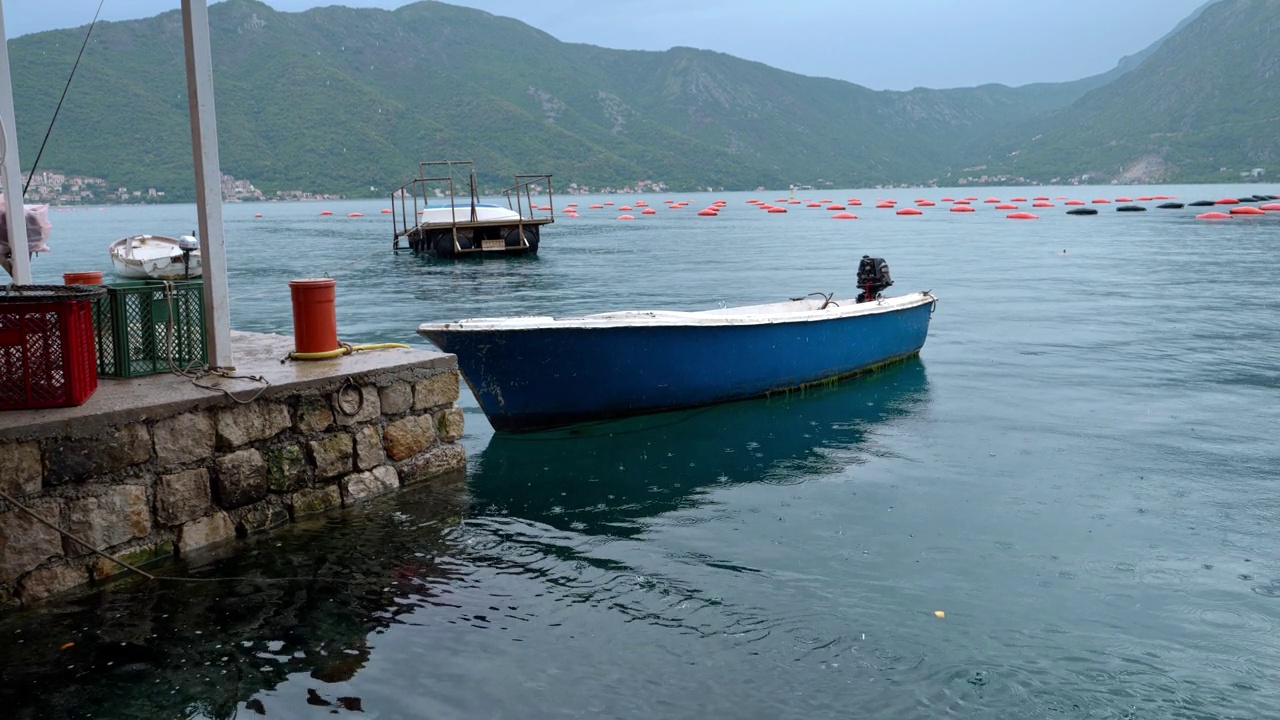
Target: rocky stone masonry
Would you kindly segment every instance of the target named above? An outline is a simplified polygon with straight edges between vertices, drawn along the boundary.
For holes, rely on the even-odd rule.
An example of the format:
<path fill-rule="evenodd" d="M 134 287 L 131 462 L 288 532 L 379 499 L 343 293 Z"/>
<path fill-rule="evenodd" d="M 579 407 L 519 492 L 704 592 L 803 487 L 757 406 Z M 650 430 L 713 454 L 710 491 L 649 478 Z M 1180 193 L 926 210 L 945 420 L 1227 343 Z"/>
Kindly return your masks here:
<path fill-rule="evenodd" d="M 52 523 L 113 556 L 137 565 L 177 554 L 181 556 L 213 544 L 266 531 L 304 515 L 355 504 L 403 485 L 457 478 L 465 469 L 466 456 L 457 441 L 463 433 L 463 415 L 456 405 L 460 380 L 456 370 L 433 368 L 369 374 L 358 381 L 269 395 L 244 406 L 228 401 L 193 404 L 173 414 L 115 427 L 90 437 L 79 437 L 72 427 L 61 436 L 0 442 L 0 488 Z M 0 500 L 0 607 L 26 604 L 119 573 L 122 569 Z"/>

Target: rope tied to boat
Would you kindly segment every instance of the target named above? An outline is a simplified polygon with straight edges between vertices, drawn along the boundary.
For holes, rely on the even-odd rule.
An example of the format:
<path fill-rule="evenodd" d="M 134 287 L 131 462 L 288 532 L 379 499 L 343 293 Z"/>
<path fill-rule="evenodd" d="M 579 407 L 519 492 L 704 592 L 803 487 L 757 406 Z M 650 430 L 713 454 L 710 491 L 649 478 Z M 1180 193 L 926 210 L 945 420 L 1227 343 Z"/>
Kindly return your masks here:
<path fill-rule="evenodd" d="M 409 345 L 402 343 L 377 343 L 357 345 L 340 341 L 340 347 L 333 350 L 317 352 L 299 352 L 293 351 L 280 360 L 282 365 L 289 360 L 300 360 L 307 361 L 329 359 L 364 351 L 399 348 L 397 349 L 412 349 Z"/>

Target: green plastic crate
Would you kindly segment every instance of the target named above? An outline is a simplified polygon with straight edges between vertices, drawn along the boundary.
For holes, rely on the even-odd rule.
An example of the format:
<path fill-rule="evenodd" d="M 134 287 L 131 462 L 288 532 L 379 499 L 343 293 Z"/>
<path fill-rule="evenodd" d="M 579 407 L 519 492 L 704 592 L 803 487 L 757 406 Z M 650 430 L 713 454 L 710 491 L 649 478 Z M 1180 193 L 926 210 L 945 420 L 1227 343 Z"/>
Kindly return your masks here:
<path fill-rule="evenodd" d="M 202 281 L 192 280 L 170 282 L 142 280 L 107 284 L 107 294 L 93 305 L 98 376 L 125 378 L 181 370 L 195 363 L 207 364 L 207 341 L 205 331 Z"/>

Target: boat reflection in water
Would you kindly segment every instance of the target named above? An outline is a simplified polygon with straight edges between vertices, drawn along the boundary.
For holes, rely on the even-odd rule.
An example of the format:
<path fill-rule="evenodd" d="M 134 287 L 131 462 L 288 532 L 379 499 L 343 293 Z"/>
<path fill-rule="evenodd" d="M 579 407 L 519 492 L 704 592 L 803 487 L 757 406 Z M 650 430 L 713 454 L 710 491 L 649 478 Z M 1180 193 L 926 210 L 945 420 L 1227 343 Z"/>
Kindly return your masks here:
<path fill-rule="evenodd" d="M 837 472 L 859 461 L 859 453 L 877 429 L 918 411 L 928 400 L 928 387 L 924 363 L 914 357 L 869 375 L 834 385 L 791 394 L 531 434 L 497 434 L 475 459 L 469 482 L 476 512 L 498 513 L 590 534 L 632 535 L 643 530 L 646 518 L 696 506 L 709 488 L 739 482 L 794 483 L 813 476 Z"/>

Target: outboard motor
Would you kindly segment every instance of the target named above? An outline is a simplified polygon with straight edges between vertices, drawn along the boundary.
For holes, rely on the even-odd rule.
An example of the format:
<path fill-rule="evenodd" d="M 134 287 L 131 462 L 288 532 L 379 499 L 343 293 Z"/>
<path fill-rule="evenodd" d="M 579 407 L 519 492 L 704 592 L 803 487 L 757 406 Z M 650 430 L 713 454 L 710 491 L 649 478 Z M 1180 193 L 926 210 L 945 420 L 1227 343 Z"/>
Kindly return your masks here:
<path fill-rule="evenodd" d="M 862 292 L 857 299 L 858 303 L 866 302 L 878 298 L 881 292 L 893 284 L 887 262 L 881 258 L 875 258 L 864 255 L 860 262 L 857 273 L 857 283 Z"/>
<path fill-rule="evenodd" d="M 184 268 L 184 276 L 189 278 L 190 268 L 190 257 L 191 253 L 199 249 L 199 243 L 196 237 L 189 235 L 183 235 L 178 238 L 178 246 L 182 253 Z"/>

